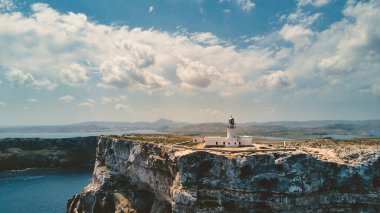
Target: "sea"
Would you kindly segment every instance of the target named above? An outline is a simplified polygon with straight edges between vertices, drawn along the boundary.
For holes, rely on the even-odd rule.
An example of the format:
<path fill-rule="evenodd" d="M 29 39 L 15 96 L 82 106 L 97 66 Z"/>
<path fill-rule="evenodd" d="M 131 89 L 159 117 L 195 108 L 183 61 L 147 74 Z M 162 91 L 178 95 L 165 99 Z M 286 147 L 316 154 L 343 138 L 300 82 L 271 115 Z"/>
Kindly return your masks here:
<path fill-rule="evenodd" d="M 66 209 L 67 200 L 75 194 L 80 193 L 83 188 L 91 182 L 92 175 L 92 171 L 61 169 L 28 169 L 24 170 L 0 172 L 0 213 L 64 213 Z"/>
<path fill-rule="evenodd" d="M 66 132 L 40 133 L 27 133 L 23 132 L 9 133 L 0 133 L 0 139 L 5 138 L 62 138 L 83 137 L 93 136 L 108 135 L 119 135 L 131 133 L 150 134 L 160 133 L 160 132 L 153 130 L 134 130 L 132 131 L 110 131 L 106 132 L 102 131 L 96 132 Z"/>
<path fill-rule="evenodd" d="M 84 187 L 91 182 L 92 175 L 92 171 L 67 169 L 32 169 L 0 172 L 0 213 L 62 213 L 66 212 L 66 208 L 67 200 L 75 194 L 80 193 Z M 128 133 L 160 133 L 153 130 L 134 130 L 136 131 L 110 132 L 81 132 L 59 133 L 0 133 L 0 138 L 67 138 L 106 135 L 120 135 Z"/>

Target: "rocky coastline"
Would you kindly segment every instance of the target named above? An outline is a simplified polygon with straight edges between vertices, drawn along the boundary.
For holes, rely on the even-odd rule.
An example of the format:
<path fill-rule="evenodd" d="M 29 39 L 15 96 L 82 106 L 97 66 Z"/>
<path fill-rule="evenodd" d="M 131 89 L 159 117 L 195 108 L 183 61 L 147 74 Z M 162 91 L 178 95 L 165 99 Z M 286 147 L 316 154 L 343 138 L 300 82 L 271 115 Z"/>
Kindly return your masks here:
<path fill-rule="evenodd" d="M 66 138 L 58 139 L 26 138 L 10 138 L 0 139 L 0 171 L 11 170 L 16 170 L 30 168 L 79 168 L 92 169 L 95 161 L 98 138 L 99 137 L 91 136 L 89 137 Z"/>
<path fill-rule="evenodd" d="M 326 159 L 326 155 L 322 156 L 314 150 L 308 149 L 287 152 L 236 153 L 203 151 L 188 149 L 166 144 L 111 137 L 101 137 L 98 144 L 97 153 L 92 183 L 87 186 L 80 194 L 74 195 L 67 203 L 67 213 L 102 212 L 234 212 L 380 212 L 380 151 L 370 147 L 372 151 L 364 150 L 355 150 L 359 153 L 346 154 L 347 160 Z"/>

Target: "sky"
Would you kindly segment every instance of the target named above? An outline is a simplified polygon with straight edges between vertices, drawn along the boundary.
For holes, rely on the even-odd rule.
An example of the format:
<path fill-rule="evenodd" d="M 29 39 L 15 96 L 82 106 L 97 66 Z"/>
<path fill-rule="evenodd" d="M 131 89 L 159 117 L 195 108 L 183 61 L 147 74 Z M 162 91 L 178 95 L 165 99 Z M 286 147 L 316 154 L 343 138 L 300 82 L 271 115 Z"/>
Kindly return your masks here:
<path fill-rule="evenodd" d="M 152 121 L 162 118 L 188 122 L 204 122 L 225 121 L 233 114 L 238 122 L 297 120 L 357 120 L 380 119 L 380 4 L 379 0 L 358 1 L 350 0 L 130 0 L 72 0 L 48 1 L 0 0 L 0 126 L 23 125 L 66 124 L 87 121 Z"/>

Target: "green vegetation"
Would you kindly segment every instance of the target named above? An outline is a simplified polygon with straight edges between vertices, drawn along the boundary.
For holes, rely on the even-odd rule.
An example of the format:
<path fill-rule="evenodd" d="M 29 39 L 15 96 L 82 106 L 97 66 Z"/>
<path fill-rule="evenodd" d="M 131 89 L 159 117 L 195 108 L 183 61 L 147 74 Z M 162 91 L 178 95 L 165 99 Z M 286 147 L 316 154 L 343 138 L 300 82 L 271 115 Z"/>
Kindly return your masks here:
<path fill-rule="evenodd" d="M 192 142 L 192 137 L 186 136 L 175 135 L 163 134 L 127 134 L 120 137 L 123 139 L 128 140 L 130 140 L 139 141 L 157 143 L 162 144 L 170 144 L 174 145 L 174 144 L 186 146 L 192 146 L 199 143 L 196 143 Z"/>
<path fill-rule="evenodd" d="M 380 138 L 368 138 L 364 139 L 348 139 L 344 140 L 324 139 L 318 139 L 300 140 L 288 142 L 293 146 L 306 146 L 314 148 L 332 148 L 348 146 L 367 146 L 380 147 Z"/>

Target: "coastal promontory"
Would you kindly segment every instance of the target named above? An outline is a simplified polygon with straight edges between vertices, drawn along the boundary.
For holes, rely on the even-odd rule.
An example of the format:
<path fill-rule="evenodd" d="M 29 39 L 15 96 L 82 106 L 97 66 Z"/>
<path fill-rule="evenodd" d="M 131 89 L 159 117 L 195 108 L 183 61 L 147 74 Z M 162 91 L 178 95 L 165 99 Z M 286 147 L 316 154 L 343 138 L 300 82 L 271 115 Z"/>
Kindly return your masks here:
<path fill-rule="evenodd" d="M 92 212 L 380 212 L 380 147 L 378 139 L 343 140 L 318 139 L 295 141 L 288 141 L 286 150 L 261 144 L 254 147 L 243 149 L 202 149 L 187 139 L 168 135 L 145 136 L 137 135 L 120 137 L 100 137 L 98 145 L 96 159 L 92 182 L 79 194 L 73 196 L 68 202 L 67 213 Z"/>

